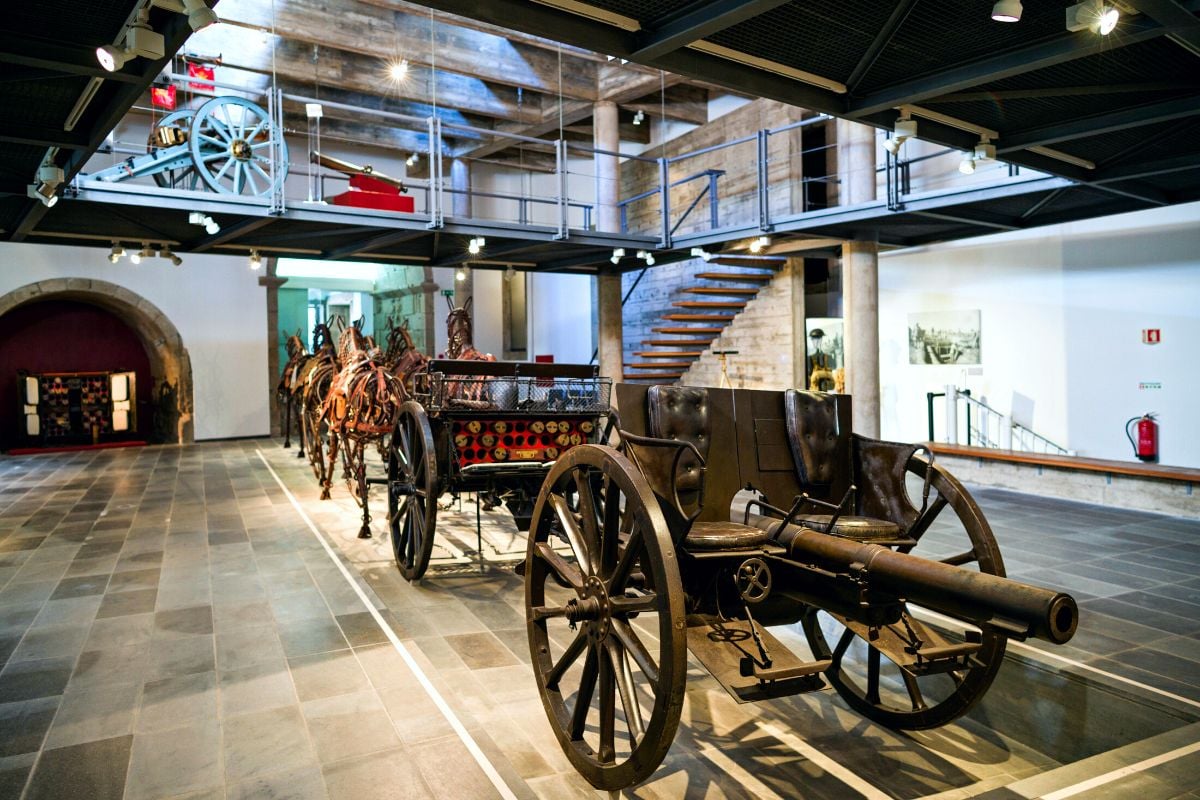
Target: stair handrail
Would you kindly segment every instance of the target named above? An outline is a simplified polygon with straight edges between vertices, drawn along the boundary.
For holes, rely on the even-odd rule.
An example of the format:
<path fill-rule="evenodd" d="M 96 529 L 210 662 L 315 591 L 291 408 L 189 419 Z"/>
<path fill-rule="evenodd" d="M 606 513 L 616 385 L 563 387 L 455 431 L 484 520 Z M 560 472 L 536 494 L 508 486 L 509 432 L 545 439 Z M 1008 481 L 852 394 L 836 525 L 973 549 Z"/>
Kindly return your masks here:
<path fill-rule="evenodd" d="M 946 444 L 958 444 L 958 402 L 963 401 L 966 413 L 966 445 L 997 449 L 1037 452 L 1074 456 L 1077 452 L 1067 448 L 1013 420 L 1010 414 L 1004 414 L 980 399 L 973 397 L 969 389 L 960 389 L 949 383 L 941 393 L 927 392 L 928 434 L 929 441 L 935 441 L 933 401 L 939 397 L 945 397 L 945 424 Z M 996 435 L 992 435 L 993 420 L 995 421 Z"/>

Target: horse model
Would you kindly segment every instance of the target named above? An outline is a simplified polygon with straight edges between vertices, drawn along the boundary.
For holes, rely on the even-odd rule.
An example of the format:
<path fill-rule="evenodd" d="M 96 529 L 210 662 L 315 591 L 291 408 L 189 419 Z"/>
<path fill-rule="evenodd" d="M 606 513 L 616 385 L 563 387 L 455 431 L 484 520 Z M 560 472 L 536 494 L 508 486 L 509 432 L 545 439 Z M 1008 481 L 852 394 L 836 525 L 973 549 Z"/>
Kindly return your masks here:
<path fill-rule="evenodd" d="M 352 495 L 363 511 L 359 538 L 371 538 L 368 498 L 369 486 L 366 473 L 366 454 L 371 443 L 379 444 L 393 430 L 401 407 L 407 395 L 402 382 L 389 368 L 381 352 L 368 337 L 364 336 L 357 323 L 341 333 L 338 350 L 341 369 L 334 377 L 322 410 L 322 417 L 328 425 L 329 453 L 323 484 L 322 500 L 328 498 L 333 470 L 340 449 L 348 485 Z"/>
<path fill-rule="evenodd" d="M 452 299 L 447 298 L 450 309 L 447 319 L 448 342 L 446 351 L 442 358 L 475 361 L 497 361 L 494 355 L 477 350 L 473 343 L 473 327 L 470 315 L 473 296 L 460 307 L 455 306 Z M 483 398 L 484 383 L 478 380 L 472 381 L 455 380 L 447 384 L 447 397 L 455 404 L 466 406 L 478 404 L 488 405 Z"/>
<path fill-rule="evenodd" d="M 283 416 L 281 423 L 285 437 L 284 447 L 289 449 L 292 420 L 296 416 L 300 453 L 305 451 L 302 421 L 300 419 L 300 398 L 296 390 L 299 384 L 298 375 L 302 366 L 311 357 L 301 337 L 301 328 L 294 334 L 289 335 L 286 330 L 282 332 L 286 340 L 286 349 L 288 360 L 282 371 L 276 390 L 276 398 L 282 408 Z"/>
<path fill-rule="evenodd" d="M 319 323 L 314 329 L 314 353 L 302 367 L 298 377 L 302 383 L 297 389 L 301 396 L 302 430 L 308 445 L 307 453 L 302 449 L 300 456 L 307 455 L 315 475 L 322 486 L 326 486 L 325 464 L 322 440 L 322 430 L 324 423 L 322 413 L 325 399 L 333 380 L 339 369 L 337 354 L 333 344 L 333 336 L 327 324 Z M 328 497 L 326 489 L 324 497 Z"/>
<path fill-rule="evenodd" d="M 429 360 L 427 356 L 415 347 L 407 319 L 399 327 L 395 326 L 394 320 L 389 320 L 389 329 L 386 347 L 383 358 L 389 369 L 402 383 L 406 392 L 405 399 L 411 398 L 413 375 L 423 369 Z"/>

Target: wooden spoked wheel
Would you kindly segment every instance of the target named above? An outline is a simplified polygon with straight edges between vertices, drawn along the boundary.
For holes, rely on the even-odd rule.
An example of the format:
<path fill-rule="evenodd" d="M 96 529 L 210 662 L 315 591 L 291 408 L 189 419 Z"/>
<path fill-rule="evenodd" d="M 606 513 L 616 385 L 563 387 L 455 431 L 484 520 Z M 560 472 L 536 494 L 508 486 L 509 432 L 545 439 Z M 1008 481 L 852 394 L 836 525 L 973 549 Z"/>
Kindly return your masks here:
<path fill-rule="evenodd" d="M 431 556 L 437 511 L 438 479 L 432 431 L 424 408 L 413 400 L 402 405 L 391 439 L 388 455 L 388 516 L 395 559 L 400 572 L 409 581 L 419 580 L 427 569 Z"/>
<path fill-rule="evenodd" d="M 200 178 L 193 163 L 181 168 L 162 172 L 155 172 L 152 177 L 157 185 L 164 188 L 179 188 L 191 190 L 198 188 Z M 149 142 L 150 147 L 158 149 L 164 146 L 154 138 L 158 129 L 176 127 L 185 130 L 190 130 L 195 113 L 195 109 L 181 109 L 168 114 L 157 123 L 156 130 L 152 131 Z"/>
<path fill-rule="evenodd" d="M 662 762 L 675 736 L 682 708 L 686 673 L 686 642 L 683 592 L 671 537 L 650 486 L 631 462 L 611 448 L 581 444 L 560 458 L 541 486 L 530 530 L 526 564 L 526 613 L 533 668 L 544 707 L 559 742 L 573 765 L 594 787 L 617 791 L 648 778 Z"/>
<path fill-rule="evenodd" d="M 929 673 L 900 666 L 879 642 L 890 642 L 893 655 L 918 637 L 926 647 L 962 643 L 971 629 L 943 617 L 947 629 L 937 628 L 915 617 L 910 603 L 898 623 L 882 628 L 880 638 L 871 640 L 864 626 L 850 624 L 838 616 L 814 609 L 801 621 L 816 658 L 831 658 L 834 664 L 824 675 L 850 706 L 870 719 L 892 728 L 916 730 L 942 726 L 968 711 L 984 694 L 1000 669 L 1007 639 L 986 628 L 979 632 L 981 645 L 956 668 Z M 914 457 L 906 464 L 911 486 L 923 482 L 927 470 L 931 469 L 929 506 L 912 528 L 911 536 L 919 543 L 898 550 L 992 575 L 1005 576 L 1004 567 L 992 531 L 974 500 L 956 479 L 937 467 Z"/>
<path fill-rule="evenodd" d="M 268 113 L 252 102 L 239 97 L 214 97 L 195 112 L 189 137 L 189 147 L 196 169 L 204 183 L 214 192 L 239 195 L 268 196 L 281 185 L 286 175 L 288 159 L 286 142 L 272 124 Z M 273 143 L 278 150 L 272 154 Z"/>

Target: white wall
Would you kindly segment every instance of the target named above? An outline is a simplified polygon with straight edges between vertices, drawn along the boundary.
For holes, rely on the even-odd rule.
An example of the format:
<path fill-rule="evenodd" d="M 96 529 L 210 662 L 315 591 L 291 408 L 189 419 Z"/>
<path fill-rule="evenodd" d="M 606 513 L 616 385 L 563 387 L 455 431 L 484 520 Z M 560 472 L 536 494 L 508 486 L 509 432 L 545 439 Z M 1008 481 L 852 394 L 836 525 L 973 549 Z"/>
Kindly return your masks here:
<path fill-rule="evenodd" d="M 528 314 L 530 325 L 529 356 L 552 354 L 558 363 L 589 363 L 594 346 L 594 331 L 591 311 L 592 295 L 591 286 L 593 278 L 583 275 L 542 273 L 530 275 L 528 287 Z"/>
<path fill-rule="evenodd" d="M 1196 203 L 886 254 L 880 256 L 880 323 L 883 436 L 900 440 L 926 439 L 926 391 L 940 391 L 948 382 L 970 389 L 1002 412 L 1014 408 L 1014 392 L 1033 400 L 1032 428 L 1087 457 L 1134 460 L 1123 431 L 1125 420 L 1149 411 L 1161 413 L 1161 464 L 1200 467 L 1200 421 L 1195 398 L 1200 395 L 1200 208 Z M 912 311 L 981 310 L 981 368 L 972 376 L 963 366 L 909 365 L 906 320 Z M 1141 343 L 1142 328 L 1161 328 L 1163 343 L 1149 347 Z M 1162 389 L 1139 389 L 1144 382 L 1161 382 Z"/>
<path fill-rule="evenodd" d="M 245 256 L 181 255 L 185 263 L 179 268 L 159 258 L 148 259 L 135 267 L 126 259 L 110 265 L 106 249 L 58 246 L 0 243 L 0 295 L 36 281 L 59 278 L 90 278 L 117 284 L 146 299 L 164 313 L 179 331 L 191 359 L 194 384 L 194 428 L 196 440 L 261 435 L 269 433 L 265 289 L 256 283 L 260 273 L 247 269 Z"/>

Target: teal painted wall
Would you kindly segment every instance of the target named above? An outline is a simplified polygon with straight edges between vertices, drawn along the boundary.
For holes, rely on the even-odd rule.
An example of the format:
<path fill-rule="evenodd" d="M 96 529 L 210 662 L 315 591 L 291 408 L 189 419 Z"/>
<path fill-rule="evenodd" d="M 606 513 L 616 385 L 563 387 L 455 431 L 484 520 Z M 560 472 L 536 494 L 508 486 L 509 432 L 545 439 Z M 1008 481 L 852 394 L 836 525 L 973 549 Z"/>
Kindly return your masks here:
<path fill-rule="evenodd" d="M 299 289 L 279 288 L 278 293 L 278 324 L 282 331 L 287 331 L 286 335 L 281 334 L 279 342 L 279 361 L 280 369 L 288 362 L 288 356 L 286 350 L 286 338 L 299 328 L 303 339 L 307 345 L 312 332 L 308 328 L 308 289 Z"/>

